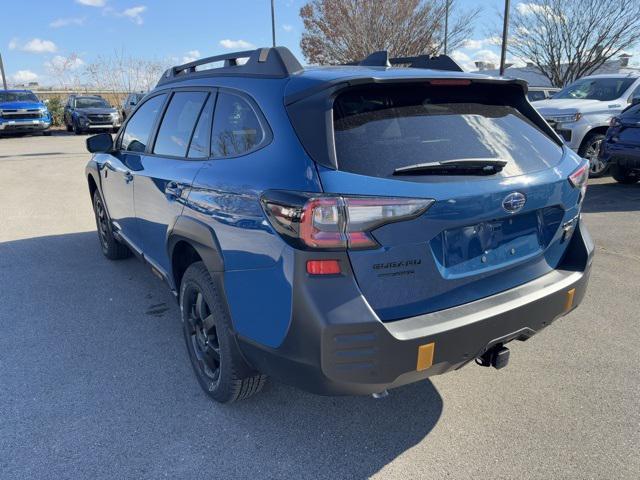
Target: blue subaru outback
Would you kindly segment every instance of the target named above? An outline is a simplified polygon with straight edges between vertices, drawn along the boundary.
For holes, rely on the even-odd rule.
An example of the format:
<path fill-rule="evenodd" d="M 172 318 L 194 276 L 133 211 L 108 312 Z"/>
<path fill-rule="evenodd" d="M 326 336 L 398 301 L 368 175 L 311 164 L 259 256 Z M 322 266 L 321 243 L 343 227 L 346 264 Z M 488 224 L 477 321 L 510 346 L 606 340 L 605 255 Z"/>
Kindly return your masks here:
<path fill-rule="evenodd" d="M 179 301 L 187 349 L 198 381 L 213 399 L 225 403 L 258 393 L 268 376 L 320 394 L 376 394 L 474 363 L 501 368 L 508 362 L 508 342 L 527 339 L 576 307 L 585 295 L 594 247 L 580 217 L 588 175 L 588 162 L 574 154 L 529 104 L 524 82 L 464 73 L 447 56 L 390 59 L 385 52 L 376 52 L 357 65 L 303 68 L 288 50 L 279 46 L 207 58 L 169 69 L 155 88 L 137 106 L 115 137 L 103 133 L 87 139 L 88 150 L 94 154 L 86 169 L 102 251 L 111 260 L 135 254 L 148 263 L 155 274 L 165 280 Z"/>

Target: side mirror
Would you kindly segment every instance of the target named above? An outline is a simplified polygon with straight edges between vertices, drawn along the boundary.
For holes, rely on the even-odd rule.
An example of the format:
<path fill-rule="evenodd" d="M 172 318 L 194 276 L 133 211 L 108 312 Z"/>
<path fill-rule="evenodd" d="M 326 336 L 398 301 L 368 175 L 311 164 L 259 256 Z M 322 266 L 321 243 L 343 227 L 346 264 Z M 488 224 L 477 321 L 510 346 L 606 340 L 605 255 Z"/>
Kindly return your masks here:
<path fill-rule="evenodd" d="M 113 150 L 113 140 L 111 134 L 107 133 L 101 133 L 90 137 L 86 139 L 86 146 L 88 151 L 92 153 L 105 153 L 109 152 Z"/>
<path fill-rule="evenodd" d="M 131 106 L 135 106 L 136 104 L 136 102 L 134 101 L 130 101 L 129 104 Z"/>

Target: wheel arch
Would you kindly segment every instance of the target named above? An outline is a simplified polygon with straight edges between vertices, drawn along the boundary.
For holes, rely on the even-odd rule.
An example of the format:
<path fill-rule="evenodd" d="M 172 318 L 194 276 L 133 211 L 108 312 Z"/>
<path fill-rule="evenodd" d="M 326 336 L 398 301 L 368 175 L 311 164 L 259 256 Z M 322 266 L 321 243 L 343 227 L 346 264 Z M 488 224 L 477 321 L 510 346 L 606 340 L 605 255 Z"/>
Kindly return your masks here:
<path fill-rule="evenodd" d="M 182 277 L 188 266 L 196 261 L 202 261 L 213 278 L 220 277 L 224 269 L 224 264 L 221 249 L 215 233 L 212 228 L 203 222 L 191 217 L 179 216 L 167 237 L 167 246 L 169 257 L 171 261 L 171 271 L 170 278 L 173 282 L 172 288 L 179 292 Z"/>
<path fill-rule="evenodd" d="M 581 150 L 586 147 L 587 143 L 592 136 L 596 134 L 600 134 L 605 135 L 608 129 L 608 126 L 598 126 L 589 130 L 584 136 L 580 145 L 579 149 Z"/>
<path fill-rule="evenodd" d="M 87 177 L 88 186 L 91 199 L 93 200 L 93 196 L 95 192 L 98 188 L 98 186 L 93 174 L 89 173 Z"/>

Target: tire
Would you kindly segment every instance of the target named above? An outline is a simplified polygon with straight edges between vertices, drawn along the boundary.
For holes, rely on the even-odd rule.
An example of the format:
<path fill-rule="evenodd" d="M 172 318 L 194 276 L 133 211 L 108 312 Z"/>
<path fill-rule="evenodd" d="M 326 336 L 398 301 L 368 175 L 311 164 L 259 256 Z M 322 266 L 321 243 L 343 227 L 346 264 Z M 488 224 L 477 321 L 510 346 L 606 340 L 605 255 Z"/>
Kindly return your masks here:
<path fill-rule="evenodd" d="M 72 132 L 73 130 L 73 128 L 71 124 L 65 124 L 66 128 L 67 133 L 68 132 Z"/>
<path fill-rule="evenodd" d="M 93 204 L 98 236 L 103 254 L 110 260 L 117 260 L 127 258 L 132 255 L 127 246 L 117 241 L 113 234 L 110 220 L 99 192 L 96 190 L 93 195 Z"/>
<path fill-rule="evenodd" d="M 640 181 L 640 175 L 635 174 L 629 169 L 615 165 L 611 167 L 612 176 L 618 183 L 625 184 L 634 184 Z"/>
<path fill-rule="evenodd" d="M 199 261 L 189 266 L 185 272 L 180 287 L 180 304 L 184 336 L 191 363 L 200 386 L 214 400 L 220 403 L 229 403 L 248 398 L 261 391 L 266 381 L 266 376 L 256 372 L 247 366 L 238 349 L 231 326 L 231 322 L 223 302 L 222 293 L 215 284 L 203 262 Z"/>
<path fill-rule="evenodd" d="M 52 134 L 53 133 L 49 130 L 44 130 L 43 132 L 42 130 L 42 135 L 45 136 L 51 136 Z"/>
<path fill-rule="evenodd" d="M 601 143 L 605 139 L 605 135 L 598 133 L 592 133 L 585 138 L 578 152 L 580 156 L 589 160 L 590 165 L 589 178 L 599 178 L 607 174 L 608 166 L 599 157 L 599 152 Z"/>
<path fill-rule="evenodd" d="M 77 121 L 73 121 L 73 131 L 75 134 L 76 135 L 80 135 L 83 133 Z"/>

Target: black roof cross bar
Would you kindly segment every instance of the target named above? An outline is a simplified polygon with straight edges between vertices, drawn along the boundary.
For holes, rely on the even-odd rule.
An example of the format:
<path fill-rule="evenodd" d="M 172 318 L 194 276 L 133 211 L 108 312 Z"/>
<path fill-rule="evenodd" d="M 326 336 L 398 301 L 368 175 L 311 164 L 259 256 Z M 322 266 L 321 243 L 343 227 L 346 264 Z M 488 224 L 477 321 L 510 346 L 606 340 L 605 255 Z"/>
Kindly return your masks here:
<path fill-rule="evenodd" d="M 157 85 L 159 85 L 176 80 L 190 78 L 194 75 L 200 74 L 209 76 L 224 75 L 258 76 L 272 78 L 285 78 L 304 69 L 292 53 L 285 47 L 274 47 L 272 48 L 262 48 L 207 57 L 169 68 L 163 75 Z M 223 62 L 223 66 L 198 70 L 197 67 L 217 62 Z M 248 59 L 243 64 L 240 59 Z"/>
<path fill-rule="evenodd" d="M 442 55 L 431 57 L 428 55 L 422 55 L 406 57 L 400 57 L 390 58 L 387 51 L 383 50 L 372 53 L 364 59 L 358 62 L 351 63 L 351 65 L 371 66 L 390 67 L 394 65 L 407 65 L 412 68 L 420 68 L 437 70 L 454 71 L 462 72 L 463 70 L 452 58 L 446 55 Z"/>

